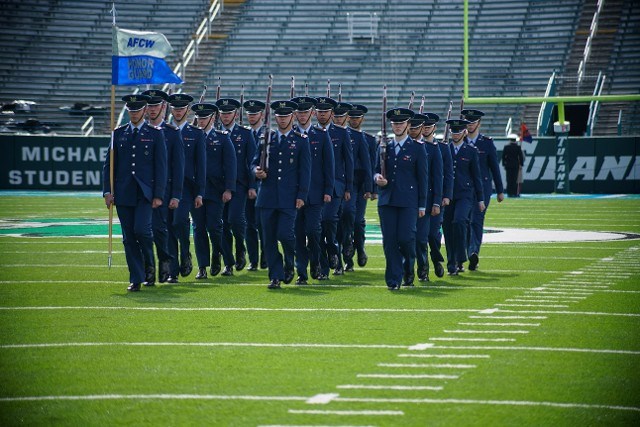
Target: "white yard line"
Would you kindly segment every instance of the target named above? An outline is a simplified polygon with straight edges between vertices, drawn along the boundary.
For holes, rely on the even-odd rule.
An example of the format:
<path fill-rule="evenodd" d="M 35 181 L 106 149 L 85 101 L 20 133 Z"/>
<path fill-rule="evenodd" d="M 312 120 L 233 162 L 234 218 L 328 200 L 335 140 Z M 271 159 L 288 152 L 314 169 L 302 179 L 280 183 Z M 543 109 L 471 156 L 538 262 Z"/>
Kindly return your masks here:
<path fill-rule="evenodd" d="M 393 416 L 404 415 L 404 411 L 388 410 L 298 410 L 290 409 L 287 411 L 291 414 L 331 415 L 346 416 Z"/>
<path fill-rule="evenodd" d="M 534 327 L 540 326 L 540 323 L 499 323 L 489 322 L 485 323 L 473 322 L 461 322 L 457 323 L 460 325 L 473 326 L 508 326 L 536 326 Z"/>
<path fill-rule="evenodd" d="M 308 343 L 268 343 L 216 342 L 69 342 L 65 343 L 43 343 L 21 344 L 8 344 L 0 345 L 0 349 L 46 348 L 83 347 L 256 347 L 261 348 L 265 347 L 276 348 L 326 348 L 349 349 L 400 349 L 407 350 L 409 346 L 378 344 L 330 344 Z"/>
<path fill-rule="evenodd" d="M 472 369 L 477 367 L 477 365 L 463 364 L 410 364 L 388 363 L 380 363 L 376 366 L 382 367 L 401 368 L 423 368 L 446 369 Z"/>
<path fill-rule="evenodd" d="M 402 390 L 412 390 L 410 391 L 419 390 L 424 390 L 439 391 L 444 388 L 441 386 L 415 386 L 393 385 L 386 386 L 384 385 L 369 385 L 349 384 L 344 385 L 339 385 L 335 388 L 342 389 L 357 389 L 380 390 Z"/>
<path fill-rule="evenodd" d="M 357 378 L 376 378 L 413 379 L 457 379 L 460 377 L 456 375 L 446 375 L 434 374 L 436 375 L 428 374 L 417 374 L 413 375 L 409 374 L 357 374 Z"/>
<path fill-rule="evenodd" d="M 263 396 L 241 395 L 210 395 L 188 394 L 105 394 L 103 395 L 69 395 L 45 396 L 0 397 L 0 401 L 7 402 L 34 401 L 66 401 L 107 400 L 138 400 L 142 399 L 149 400 L 234 400 L 257 401 L 299 401 L 303 402 L 307 401 L 310 397 L 294 396 Z"/>
<path fill-rule="evenodd" d="M 501 330 L 503 331 L 493 330 L 444 330 L 443 333 L 466 334 L 528 334 L 530 331 L 522 330 L 513 330 L 509 331 Z"/>
<path fill-rule="evenodd" d="M 421 354 L 416 355 L 399 355 L 399 357 L 409 357 L 426 358 L 449 359 L 487 359 L 491 357 L 489 355 L 481 354 Z"/>
<path fill-rule="evenodd" d="M 584 353 L 609 354 L 640 355 L 640 351 L 625 350 L 603 349 L 570 348 L 543 347 L 511 346 L 461 346 L 437 345 L 433 349 L 447 349 L 470 350 L 481 350 L 485 351 L 489 350 L 510 351 L 529 351 L 552 352 L 571 352 Z"/>

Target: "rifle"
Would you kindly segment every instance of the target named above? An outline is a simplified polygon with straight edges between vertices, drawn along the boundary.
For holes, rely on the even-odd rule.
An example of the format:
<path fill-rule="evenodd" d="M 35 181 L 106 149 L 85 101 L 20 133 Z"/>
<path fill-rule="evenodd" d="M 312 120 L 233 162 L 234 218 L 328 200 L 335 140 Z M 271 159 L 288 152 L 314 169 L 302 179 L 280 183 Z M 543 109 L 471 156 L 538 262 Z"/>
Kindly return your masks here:
<path fill-rule="evenodd" d="M 443 136 L 443 141 L 446 145 L 448 142 L 448 136 L 450 129 L 450 127 L 448 123 L 445 126 L 445 128 Z M 450 119 L 452 110 L 452 106 L 453 104 L 451 100 L 450 103 L 449 109 L 447 115 L 447 121 Z"/>
<path fill-rule="evenodd" d="M 165 101 L 165 111 L 164 120 L 167 124 L 169 121 L 170 113 L 170 109 L 169 105 L 167 101 Z M 169 88 L 168 93 L 166 93 L 170 96 L 172 94 L 174 85 L 172 84 Z"/>
<path fill-rule="evenodd" d="M 327 82 L 327 93 L 326 95 L 329 99 L 331 96 L 331 86 L 330 79 L 328 79 Z"/>
<path fill-rule="evenodd" d="M 290 95 L 290 99 L 293 99 L 295 96 L 295 77 L 293 76 L 292 75 L 291 80 Z"/>
<path fill-rule="evenodd" d="M 239 125 L 242 126 L 243 126 L 243 117 L 244 111 L 243 113 L 244 95 L 244 84 L 241 85 L 240 102 L 240 110 Z"/>
<path fill-rule="evenodd" d="M 199 103 L 201 103 L 205 101 L 205 98 L 207 89 L 207 85 L 205 84 L 203 84 L 203 90 L 199 99 Z M 193 122 L 193 126 L 197 126 L 197 116 L 195 116 Z"/>
<path fill-rule="evenodd" d="M 259 165 L 261 170 L 267 172 L 268 166 L 268 148 L 270 140 L 271 133 L 270 124 L 270 102 L 272 91 L 272 87 L 273 77 L 270 73 L 269 78 L 269 85 L 268 85 L 264 117 L 265 129 L 264 140 L 262 144 L 260 156 L 260 161 Z"/>
<path fill-rule="evenodd" d="M 425 102 L 425 97 L 423 96 L 422 95 L 421 102 L 419 109 L 419 114 L 423 114 Z"/>
<path fill-rule="evenodd" d="M 413 105 L 415 94 L 414 90 L 413 92 L 412 90 L 410 100 L 408 105 L 408 109 L 412 110 L 413 106 Z"/>
<path fill-rule="evenodd" d="M 386 140 L 387 136 L 387 122 L 386 118 L 387 102 L 387 87 L 385 84 L 383 87 L 382 114 L 382 127 L 381 131 L 382 133 L 379 147 L 380 153 L 380 173 L 384 179 L 386 177 L 386 164 L 387 152 L 386 154 L 387 142 Z"/>
<path fill-rule="evenodd" d="M 463 117 L 462 112 L 464 108 L 464 89 L 462 92 L 460 104 L 460 110 L 461 114 L 460 115 L 460 119 L 464 119 L 464 115 Z"/>
<path fill-rule="evenodd" d="M 218 83 L 216 91 L 216 101 L 220 100 L 221 90 L 221 78 L 219 75 L 218 82 Z M 215 119 L 214 126 L 215 130 L 220 128 L 220 115 L 218 112 Z"/>
<path fill-rule="evenodd" d="M 308 97 L 309 95 L 308 87 L 308 83 L 306 81 L 305 84 L 305 97 Z"/>
<path fill-rule="evenodd" d="M 338 90 L 338 102 L 342 102 L 342 88 L 341 83 L 339 83 Z"/>

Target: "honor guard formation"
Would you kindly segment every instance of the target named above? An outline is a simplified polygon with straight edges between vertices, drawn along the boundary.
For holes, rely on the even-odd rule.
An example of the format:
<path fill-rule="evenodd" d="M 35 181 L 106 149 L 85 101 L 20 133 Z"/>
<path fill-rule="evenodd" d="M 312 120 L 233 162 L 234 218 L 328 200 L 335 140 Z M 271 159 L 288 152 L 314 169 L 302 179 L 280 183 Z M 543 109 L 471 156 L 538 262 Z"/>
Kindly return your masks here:
<path fill-rule="evenodd" d="M 479 268 L 485 214 L 495 187 L 498 203 L 505 199 L 494 141 L 480 132 L 483 111 L 461 108 L 460 118 L 451 118 L 452 102 L 445 121 L 437 113 L 424 111 L 424 96 L 418 109 L 413 109 L 413 92 L 408 107 L 387 108 L 386 86 L 384 90 L 382 128 L 376 137 L 362 130 L 369 109 L 364 105 L 343 101 L 341 87 L 336 100 L 331 97 L 329 80 L 326 96 L 296 96 L 293 77 L 289 99 L 272 100 L 272 79 L 270 75 L 266 100 L 244 99 L 244 86 L 238 99 L 220 97 L 220 83 L 213 103 L 206 101 L 206 86 L 198 101 L 184 93 L 170 94 L 153 89 L 123 97 L 131 121 L 115 129 L 103 170 L 103 197 L 108 208 L 114 205 L 121 225 L 130 285 L 127 291 L 139 291 L 142 286 L 154 286 L 156 282 L 176 283 L 194 272 L 197 281 L 216 276 L 230 276 L 246 268 L 249 272 L 268 271 L 268 289 L 280 289 L 282 284 L 307 285 L 311 279 L 323 284 L 333 276 L 349 274 L 367 265 L 368 257 L 365 247 L 365 214 L 368 201 L 377 201 L 385 261 L 384 284 L 392 291 L 414 286 L 414 281 L 429 282 L 430 263 L 436 276 L 455 275 Z M 436 138 L 436 129 L 445 122 L 443 139 Z M 444 235 L 447 261 L 440 245 Z M 195 257 L 189 242 L 192 229 Z M 516 192 L 509 180 L 509 194 Z"/>

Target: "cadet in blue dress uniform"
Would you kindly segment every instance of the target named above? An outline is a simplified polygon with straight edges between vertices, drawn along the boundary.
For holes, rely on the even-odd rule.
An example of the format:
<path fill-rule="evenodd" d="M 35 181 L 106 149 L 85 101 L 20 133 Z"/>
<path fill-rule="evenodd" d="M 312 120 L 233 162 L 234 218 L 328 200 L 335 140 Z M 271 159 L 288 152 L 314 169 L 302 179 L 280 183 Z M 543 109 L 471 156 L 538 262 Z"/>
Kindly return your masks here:
<path fill-rule="evenodd" d="M 428 167 L 426 150 L 408 136 L 409 121 L 415 113 L 405 108 L 396 108 L 386 112 L 386 117 L 391 121 L 394 138 L 384 147 L 380 146 L 380 150 L 386 150 L 386 159 L 385 164 L 386 176 L 381 175 L 381 162 L 377 161 L 375 181 L 379 188 L 378 210 L 383 238 L 383 248 L 386 260 L 385 280 L 389 290 L 399 290 L 403 279 L 403 259 L 415 259 L 416 237 L 416 225 L 418 218 L 425 216 L 428 190 Z"/>
<path fill-rule="evenodd" d="M 182 188 L 182 200 L 173 213 L 173 220 L 169 229 L 169 251 L 174 259 L 171 266 L 171 278 L 176 281 L 179 274 L 184 277 L 191 275 L 193 265 L 190 250 L 190 241 L 191 225 L 189 214 L 195 215 L 195 210 L 200 208 L 203 204 L 203 198 L 205 189 L 206 169 L 205 135 L 202 130 L 188 123 L 188 107 L 194 98 L 187 94 L 182 93 L 169 95 L 168 101 L 171 106 L 174 122 L 182 135 L 184 154 L 184 178 Z"/>
<path fill-rule="evenodd" d="M 303 285 L 308 283 L 307 267 L 311 264 L 311 276 L 316 280 L 320 274 L 320 261 L 321 217 L 323 208 L 326 204 L 331 202 L 335 177 L 335 172 L 333 148 L 328 133 L 317 126 L 312 126 L 313 109 L 316 103 L 316 99 L 309 97 L 299 97 L 291 99 L 298 106 L 295 112 L 297 123 L 296 130 L 308 137 L 311 160 L 311 178 L 307 202 L 297 213 L 295 224 L 296 244 L 296 268 L 298 276 L 296 284 Z"/>
<path fill-rule="evenodd" d="M 113 151 L 114 159 L 113 180 L 115 188 L 111 188 L 111 171 L 110 167 L 111 149 L 107 154 L 103 169 L 103 194 L 107 207 L 115 204 L 123 235 L 123 242 L 129 273 L 129 291 L 139 291 L 141 283 L 145 282 L 145 259 L 153 259 L 152 209 L 162 206 L 167 180 L 167 153 L 162 131 L 147 124 L 144 118 L 149 97 L 145 95 L 127 95 L 122 98 L 129 111 L 130 122 L 114 130 L 113 135 Z"/>
<path fill-rule="evenodd" d="M 222 98 L 215 102 L 220 111 L 220 118 L 222 129 L 227 132 L 235 148 L 237 172 L 236 190 L 232 199 L 225 205 L 223 215 L 223 234 L 222 245 L 225 268 L 221 275 L 228 276 L 233 275 L 234 265 L 237 271 L 243 270 L 246 265 L 246 248 L 245 244 L 246 222 L 245 210 L 247 197 L 256 198 L 256 190 L 255 177 L 251 169 L 257 148 L 252 132 L 248 129 L 240 126 L 235 123 L 238 111 L 241 105 L 238 100 L 226 98 Z M 235 258 L 233 251 L 233 239 L 236 243 Z"/>
<path fill-rule="evenodd" d="M 365 216 L 368 199 L 375 200 L 377 195 L 377 185 L 370 186 L 371 190 L 367 194 L 367 182 L 373 184 L 373 169 L 376 163 L 377 144 L 376 137 L 366 132 L 361 129 L 365 115 L 368 111 L 367 107 L 361 104 L 353 104 L 353 108 L 348 113 L 349 127 L 355 131 L 362 133 L 368 154 L 371 167 L 371 172 L 368 176 L 361 170 L 354 170 L 354 186 L 356 193 L 355 198 L 356 209 L 355 214 L 353 238 L 353 245 L 357 254 L 357 262 L 360 267 L 364 267 L 368 260 L 364 244 L 365 242 L 365 233 L 366 223 Z"/>
<path fill-rule="evenodd" d="M 436 222 L 441 210 L 440 206 L 442 198 L 442 182 L 443 178 L 442 165 L 442 156 L 437 142 L 423 139 L 422 134 L 422 130 L 424 123 L 428 120 L 431 122 L 428 116 L 421 114 L 415 114 L 410 123 L 409 136 L 426 150 L 427 156 L 429 174 L 429 189 L 427 195 L 427 214 L 417 220 L 416 255 L 418 277 L 420 281 L 429 281 L 428 273 L 429 268 L 427 255 L 431 220 Z M 403 285 L 412 287 L 414 276 L 412 260 L 405 259 L 405 280 Z"/>
<path fill-rule="evenodd" d="M 207 279 L 206 268 L 209 264 L 209 255 L 211 252 L 211 267 L 210 272 L 213 277 L 221 271 L 220 256 L 222 252 L 223 208 L 232 198 L 236 188 L 236 178 L 237 168 L 234 147 L 227 133 L 213 129 L 215 115 L 218 111 L 218 107 L 213 104 L 198 103 L 191 106 L 197 117 L 199 127 L 203 129 L 206 135 L 205 139 L 206 151 L 206 181 L 203 207 L 194 211 L 194 240 L 199 269 L 196 279 Z"/>
<path fill-rule="evenodd" d="M 450 126 L 452 142 L 450 146 L 453 161 L 454 175 L 453 197 L 449 206 L 445 209 L 443 225 L 443 229 L 447 254 L 447 268 L 450 275 L 457 275 L 462 271 L 462 265 L 467 259 L 467 241 L 469 229 L 469 220 L 471 211 L 477 203 L 478 210 L 484 210 L 484 202 L 482 198 L 482 182 L 481 182 L 477 149 L 465 141 L 467 120 L 447 120 Z"/>
<path fill-rule="evenodd" d="M 318 279 L 323 280 L 329 279 L 329 269 L 335 269 L 334 273 L 342 274 L 342 269 L 338 269 L 339 265 L 339 253 L 337 238 L 337 229 L 339 218 L 339 213 L 343 200 L 350 200 L 353 183 L 353 155 L 351 143 L 346 129 L 337 126 L 331 122 L 334 108 L 338 105 L 337 101 L 327 97 L 317 98 L 316 111 L 319 126 L 328 131 L 334 151 L 335 173 L 334 191 L 331 202 L 326 204 L 323 209 L 322 218 L 321 263 L 321 273 Z"/>
<path fill-rule="evenodd" d="M 247 224 L 246 233 L 246 245 L 249 261 L 248 271 L 257 271 L 260 262 L 260 268 L 266 269 L 267 267 L 263 251 L 263 242 L 260 237 L 261 233 L 261 229 L 258 224 L 260 220 L 255 208 L 256 198 L 249 194 L 245 211 Z M 264 137 L 263 114 L 266 105 L 261 101 L 257 100 L 246 100 L 243 106 L 247 117 L 248 127 L 252 134 L 256 144 L 256 153 L 259 148 L 261 139 Z M 256 181 L 256 192 L 258 189 L 259 181 Z"/>
<path fill-rule="evenodd" d="M 158 279 L 160 283 L 168 282 L 177 283 L 177 276 L 171 276 L 170 265 L 175 263 L 176 258 L 169 250 L 169 227 L 173 222 L 175 209 L 179 206 L 182 195 L 182 191 L 184 176 L 184 153 L 182 137 L 178 128 L 164 121 L 168 95 L 163 90 L 146 90 L 143 94 L 150 96 L 147 108 L 147 112 L 150 125 L 163 129 L 167 151 L 167 164 L 168 168 L 166 193 L 162 205 L 153 210 L 152 226 L 157 255 L 160 264 Z M 145 260 L 146 265 L 154 265 L 154 260 Z M 149 277 L 146 284 L 151 279 L 152 284 L 156 277 Z"/>
<path fill-rule="evenodd" d="M 297 108 L 297 104 L 291 101 L 276 101 L 271 104 L 278 127 L 278 131 L 271 131 L 270 142 L 267 148 L 267 171 L 260 167 L 260 152 L 254 160 L 254 169 L 256 178 L 261 180 L 256 206 L 259 210 L 270 279 L 269 289 L 279 289 L 281 282 L 290 283 L 294 276 L 295 239 L 294 228 L 296 211 L 305 205 L 309 191 L 311 163 L 308 137 L 292 129 L 293 121 L 293 111 Z M 278 249 L 278 241 L 282 246 L 284 253 L 284 260 Z"/>
<path fill-rule="evenodd" d="M 440 151 L 442 162 L 442 200 L 439 214 L 430 218 L 429 237 L 429 243 L 430 257 L 434 267 L 434 271 L 437 277 L 443 277 L 445 271 L 442 265 L 444 261 L 441 251 L 442 236 L 441 229 L 443 219 L 444 211 L 451 201 L 453 189 L 453 162 L 450 149 L 446 141 L 435 139 L 436 125 L 439 121 L 439 117 L 436 113 L 425 112 L 424 114 L 427 118 L 424 123 L 422 129 L 422 137 L 428 143 L 435 143 Z"/>
<path fill-rule="evenodd" d="M 357 204 L 360 199 L 369 198 L 372 190 L 373 183 L 371 161 L 368 144 L 362 132 L 354 129 L 347 125 L 347 120 L 351 114 L 359 114 L 363 115 L 365 113 L 355 113 L 362 111 L 354 108 L 353 104 L 340 103 L 334 112 L 334 124 L 342 127 L 346 127 L 352 146 L 354 165 L 353 193 L 349 200 L 343 201 L 339 227 L 339 242 L 342 249 L 341 253 L 344 258 L 344 271 L 354 271 L 354 267 L 353 258 L 355 251 L 353 239 L 356 217 Z M 346 115 L 335 116 L 335 111 L 341 112 L 346 108 Z"/>
<path fill-rule="evenodd" d="M 481 119 L 484 113 L 478 110 L 467 109 L 461 111 L 461 115 L 470 122 L 467 126 L 468 135 L 467 139 L 469 143 L 478 149 L 480 171 L 483 188 L 483 199 L 485 206 L 485 210 L 472 209 L 471 215 L 470 232 L 468 245 L 469 263 L 469 270 L 476 270 L 478 265 L 479 259 L 480 247 L 482 243 L 483 231 L 485 216 L 491 199 L 492 189 L 492 180 L 495 187 L 499 204 L 504 200 L 504 190 L 498 162 L 496 148 L 492 139 L 480 133 Z"/>

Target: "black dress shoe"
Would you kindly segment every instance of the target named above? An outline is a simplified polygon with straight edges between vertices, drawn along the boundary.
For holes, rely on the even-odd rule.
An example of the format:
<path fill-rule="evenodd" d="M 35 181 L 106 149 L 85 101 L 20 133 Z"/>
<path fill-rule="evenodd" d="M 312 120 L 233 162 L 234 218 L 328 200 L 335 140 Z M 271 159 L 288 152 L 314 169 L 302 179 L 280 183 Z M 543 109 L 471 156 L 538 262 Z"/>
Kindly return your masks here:
<path fill-rule="evenodd" d="M 329 257 L 329 266 L 331 269 L 335 269 L 337 268 L 339 263 L 339 259 L 337 255 L 333 255 Z"/>
<path fill-rule="evenodd" d="M 213 277 L 219 274 L 221 270 L 221 265 L 219 256 L 215 256 L 211 258 L 211 264 L 210 273 Z"/>
<path fill-rule="evenodd" d="M 294 271 L 292 270 L 289 270 L 285 271 L 285 274 L 283 282 L 286 284 L 288 284 L 292 282 L 294 277 Z"/>
<path fill-rule="evenodd" d="M 199 280 L 202 279 L 207 279 L 207 273 L 206 268 L 199 268 L 198 272 L 194 278 Z"/>
<path fill-rule="evenodd" d="M 308 283 L 306 278 L 302 276 L 299 276 L 295 283 L 297 285 L 307 285 Z"/>
<path fill-rule="evenodd" d="M 153 286 L 155 283 L 155 267 L 153 266 L 149 266 L 145 268 L 145 285 L 149 286 Z"/>
<path fill-rule="evenodd" d="M 469 257 L 469 265 L 468 267 L 470 271 L 475 271 L 477 268 L 479 262 L 479 258 L 477 254 L 478 253 L 472 253 Z"/>
<path fill-rule="evenodd" d="M 355 250 L 353 245 L 352 244 L 348 244 L 343 250 L 343 255 L 348 258 L 352 258 L 354 256 Z"/>
<path fill-rule="evenodd" d="M 321 274 L 321 267 L 318 265 L 314 266 L 312 266 L 310 270 L 311 270 L 311 277 L 315 280 L 317 280 Z"/>
<path fill-rule="evenodd" d="M 162 261 L 160 264 L 159 278 L 158 279 L 160 283 L 165 283 L 168 279 L 170 275 L 170 262 L 168 261 Z"/>
<path fill-rule="evenodd" d="M 233 276 L 233 267 L 231 266 L 225 266 L 225 267 L 221 274 L 223 276 Z"/>
<path fill-rule="evenodd" d="M 392 284 L 388 284 L 387 286 L 388 290 L 392 291 L 396 291 L 400 289 L 400 286 L 398 285 Z"/>
<path fill-rule="evenodd" d="M 250 263 L 248 268 L 247 271 L 257 271 L 258 269 L 257 264 L 253 263 Z"/>
<path fill-rule="evenodd" d="M 242 271 L 246 266 L 246 258 L 244 250 L 243 252 L 236 253 L 236 260 L 235 267 L 237 271 Z"/>
<path fill-rule="evenodd" d="M 281 288 L 280 284 L 280 280 L 276 279 L 273 279 L 268 286 L 268 289 L 279 289 Z"/>
<path fill-rule="evenodd" d="M 130 283 L 130 284 L 127 289 L 127 291 L 134 292 L 140 291 L 140 283 Z"/>
<path fill-rule="evenodd" d="M 457 267 L 458 274 L 459 273 L 461 273 L 465 271 L 464 266 L 461 264 L 460 263 Z"/>
<path fill-rule="evenodd" d="M 178 279 L 177 276 L 169 276 L 167 280 L 167 283 L 171 283 L 173 284 L 178 283 Z"/>
<path fill-rule="evenodd" d="M 346 263 L 345 266 L 344 271 L 347 272 L 354 272 L 354 267 L 353 263 Z"/>
<path fill-rule="evenodd" d="M 451 270 L 447 273 L 451 276 L 457 276 L 459 272 L 458 269 L 454 269 L 456 270 Z"/>
<path fill-rule="evenodd" d="M 343 275 L 344 273 L 344 271 L 342 267 L 338 267 L 334 270 L 333 275 Z"/>
<path fill-rule="evenodd" d="M 183 277 L 190 275 L 193 269 L 192 258 L 191 253 L 188 253 L 186 259 L 181 263 L 180 270 L 180 275 Z"/>
<path fill-rule="evenodd" d="M 436 276 L 440 278 L 444 276 L 445 271 L 444 268 L 440 262 L 438 262 L 434 264 L 434 269 Z"/>
<path fill-rule="evenodd" d="M 429 281 L 428 272 L 426 268 L 424 267 L 423 267 L 418 270 L 418 280 L 422 282 Z"/>
<path fill-rule="evenodd" d="M 415 275 L 412 273 L 405 275 L 404 280 L 402 284 L 402 286 L 409 287 L 413 287 L 414 285 Z"/>
<path fill-rule="evenodd" d="M 330 279 L 328 275 L 321 273 L 319 273 L 318 277 L 317 275 L 317 280 L 322 281 L 328 280 Z"/>
<path fill-rule="evenodd" d="M 357 261 L 359 266 L 362 267 L 366 266 L 368 259 L 368 257 L 364 249 L 362 251 L 358 253 L 358 257 Z"/>

